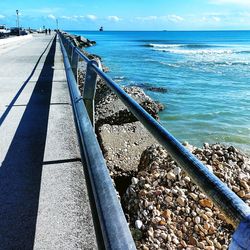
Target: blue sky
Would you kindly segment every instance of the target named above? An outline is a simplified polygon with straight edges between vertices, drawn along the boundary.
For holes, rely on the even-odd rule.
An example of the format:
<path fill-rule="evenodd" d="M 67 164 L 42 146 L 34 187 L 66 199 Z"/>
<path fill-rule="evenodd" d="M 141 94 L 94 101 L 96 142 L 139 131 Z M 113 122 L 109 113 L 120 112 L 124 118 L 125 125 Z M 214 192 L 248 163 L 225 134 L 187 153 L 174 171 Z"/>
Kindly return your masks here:
<path fill-rule="evenodd" d="M 66 29 L 97 30 L 100 26 L 104 26 L 105 30 L 216 30 L 221 29 L 225 30 L 232 29 L 250 29 L 250 0 L 153 0 L 126 0 L 122 1 L 116 0 L 55 0 L 51 1 L 47 0 L 40 1 L 28 0 L 0 0 L 0 24 L 5 24 L 10 27 L 16 26 L 16 8 L 20 13 L 20 22 L 23 27 L 39 28 L 44 26 L 52 28 L 56 28 L 56 20 L 58 18 L 59 28 Z"/>

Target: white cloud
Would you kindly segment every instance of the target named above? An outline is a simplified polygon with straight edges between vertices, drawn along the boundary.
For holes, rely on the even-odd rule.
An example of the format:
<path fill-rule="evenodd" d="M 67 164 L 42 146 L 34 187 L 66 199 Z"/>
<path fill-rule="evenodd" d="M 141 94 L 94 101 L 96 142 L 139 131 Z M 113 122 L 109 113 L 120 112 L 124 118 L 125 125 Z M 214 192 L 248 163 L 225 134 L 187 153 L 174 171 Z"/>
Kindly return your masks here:
<path fill-rule="evenodd" d="M 5 17 L 5 16 L 0 14 L 0 19 L 4 19 Z"/>
<path fill-rule="evenodd" d="M 184 21 L 184 18 L 180 16 L 174 15 L 168 15 L 167 18 L 169 21 L 177 23 L 177 22 L 181 22 Z"/>
<path fill-rule="evenodd" d="M 143 21 L 158 21 L 156 20 L 167 21 L 174 22 L 176 23 L 184 21 L 184 18 L 180 16 L 176 15 L 172 14 L 174 15 L 162 16 L 150 16 L 140 17 L 136 17 L 136 20 Z"/>
<path fill-rule="evenodd" d="M 97 19 L 97 16 L 89 14 L 90 15 L 86 15 L 85 18 L 89 20 L 92 20 L 93 21 Z"/>
<path fill-rule="evenodd" d="M 50 14 L 48 16 L 49 19 L 56 20 L 56 17 L 54 15 Z"/>
<path fill-rule="evenodd" d="M 84 15 L 77 16 L 79 15 L 76 15 L 72 16 L 62 16 L 59 18 L 67 20 L 77 21 L 85 19 L 85 20 L 96 21 L 94 20 L 98 19 L 98 17 L 94 15 L 90 15 L 82 16 Z"/>
<path fill-rule="evenodd" d="M 108 16 L 107 18 L 108 20 L 117 22 L 123 19 L 119 18 L 121 17 L 115 16 Z"/>
<path fill-rule="evenodd" d="M 212 0 L 209 2 L 216 4 L 232 4 L 244 6 L 250 6 L 250 0 Z"/>

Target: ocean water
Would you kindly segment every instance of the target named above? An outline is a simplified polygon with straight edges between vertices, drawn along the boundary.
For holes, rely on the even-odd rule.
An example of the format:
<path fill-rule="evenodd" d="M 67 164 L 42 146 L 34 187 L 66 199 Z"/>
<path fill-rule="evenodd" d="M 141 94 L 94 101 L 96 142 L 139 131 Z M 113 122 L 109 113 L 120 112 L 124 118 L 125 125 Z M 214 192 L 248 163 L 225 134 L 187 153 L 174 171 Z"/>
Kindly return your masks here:
<path fill-rule="evenodd" d="M 160 114 L 161 124 L 180 141 L 186 141 L 199 147 L 205 142 L 214 143 L 219 142 L 229 145 L 233 145 L 250 155 L 250 31 L 206 31 L 187 32 L 159 31 L 155 32 L 135 31 L 131 32 L 127 31 L 70 31 L 71 33 L 84 36 L 91 40 L 95 40 L 97 45 L 87 49 L 90 53 L 94 53 L 101 56 L 105 64 L 110 70 L 109 75 L 118 83 L 123 86 L 142 86 L 147 94 L 164 105 L 165 109 Z M 158 87 L 166 89 L 165 93 L 149 91 L 148 87 Z"/>

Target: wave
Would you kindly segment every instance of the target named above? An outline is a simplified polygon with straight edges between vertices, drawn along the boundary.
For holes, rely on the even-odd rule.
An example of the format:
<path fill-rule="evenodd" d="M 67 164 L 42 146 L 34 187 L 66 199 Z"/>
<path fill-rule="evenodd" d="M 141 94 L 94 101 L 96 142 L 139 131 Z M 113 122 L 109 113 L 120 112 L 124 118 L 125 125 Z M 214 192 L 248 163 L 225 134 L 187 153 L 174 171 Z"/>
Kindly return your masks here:
<path fill-rule="evenodd" d="M 246 54 L 250 54 L 250 50 L 243 49 L 243 50 L 233 48 L 220 45 L 197 44 L 174 44 L 148 43 L 150 44 L 142 45 L 146 47 L 151 47 L 153 50 L 158 51 L 176 54 L 191 54 L 189 55 L 196 54 Z"/>
<path fill-rule="evenodd" d="M 158 61 L 156 60 L 152 62 L 155 63 L 163 65 L 170 68 L 181 68 L 179 67 L 188 68 L 196 68 L 196 70 L 198 66 L 209 68 L 214 67 L 218 67 L 239 66 L 250 66 L 250 61 L 233 61 L 235 62 L 229 61 L 218 61 L 214 60 L 210 61 L 199 61 L 195 62 L 193 61 L 179 62 L 175 63 L 171 63 L 164 61 Z"/>
<path fill-rule="evenodd" d="M 196 48 L 207 48 L 222 47 L 220 46 L 215 45 L 199 44 L 158 44 L 151 43 L 144 45 L 145 47 L 162 48 L 169 48 L 178 47 L 195 49 Z"/>
<path fill-rule="evenodd" d="M 146 47 L 150 47 L 163 48 L 167 48 L 178 47 L 182 47 L 182 45 L 178 44 L 148 44 L 144 46 Z"/>
<path fill-rule="evenodd" d="M 242 51 L 237 51 L 234 53 L 241 54 L 250 54 L 250 50 L 246 50 Z"/>
<path fill-rule="evenodd" d="M 124 81 L 127 80 L 127 77 L 123 76 L 114 76 L 113 79 L 115 82 L 119 83 Z"/>
<path fill-rule="evenodd" d="M 124 76 L 115 76 L 114 79 L 117 80 L 123 80 L 127 78 Z"/>
<path fill-rule="evenodd" d="M 250 64 L 250 62 L 246 61 L 237 61 L 233 62 L 227 61 L 229 62 L 225 61 L 227 62 L 212 62 L 212 64 L 224 66 L 249 66 Z"/>
<path fill-rule="evenodd" d="M 156 51 L 171 53 L 176 54 L 186 54 L 193 55 L 198 54 L 202 55 L 207 54 L 233 54 L 234 52 L 233 50 L 229 49 L 204 49 L 192 50 L 174 49 L 165 49 L 161 48 L 163 49 L 153 49 Z"/>

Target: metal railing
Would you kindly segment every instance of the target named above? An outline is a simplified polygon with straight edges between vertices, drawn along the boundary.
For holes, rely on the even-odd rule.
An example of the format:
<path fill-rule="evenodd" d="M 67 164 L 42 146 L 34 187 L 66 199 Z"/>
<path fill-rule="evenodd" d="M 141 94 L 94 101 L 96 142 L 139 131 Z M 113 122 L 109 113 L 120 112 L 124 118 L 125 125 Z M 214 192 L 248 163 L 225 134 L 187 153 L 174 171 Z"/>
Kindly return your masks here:
<path fill-rule="evenodd" d="M 67 41 L 60 35 L 61 48 L 63 55 L 66 75 L 70 93 L 75 120 L 78 130 L 79 139 L 82 147 L 84 160 L 87 166 L 87 171 L 90 179 L 91 187 L 93 194 L 99 222 L 105 247 L 107 249 L 119 250 L 128 249 L 134 250 L 136 248 L 119 201 L 117 197 L 117 194 L 111 179 L 99 145 L 95 135 L 94 130 L 82 97 L 79 91 L 74 73 L 76 73 L 78 60 L 76 60 L 78 54 L 82 57 L 80 52 L 77 48 L 72 47 L 71 59 L 68 58 L 66 48 L 69 52 L 69 42 L 65 49 L 63 44 Z M 87 102 L 94 93 L 94 91 L 85 92 L 90 95 L 85 95 Z M 92 76 L 91 72 L 88 76 L 89 84 Z M 70 62 L 73 62 L 73 66 L 74 74 L 71 67 Z M 84 55 L 83 59 L 87 59 Z M 88 105 L 89 108 L 92 105 Z"/>
<path fill-rule="evenodd" d="M 79 58 L 83 59 L 87 64 L 87 69 L 85 79 L 83 94 L 83 100 L 86 106 L 90 119 L 94 123 L 94 101 L 97 75 L 104 80 L 106 84 L 120 99 L 135 116 L 156 139 L 160 144 L 164 146 L 167 151 L 180 166 L 200 188 L 215 204 L 224 214 L 229 222 L 235 227 L 239 226 L 239 224 L 245 222 L 250 215 L 250 207 L 241 199 L 193 155 L 175 138 L 163 127 L 117 84 L 106 74 L 101 69 L 96 61 L 90 60 L 61 33 L 59 33 L 62 45 L 62 49 L 65 57 L 67 58 L 64 47 L 65 47 L 68 52 L 74 73 L 75 77 L 73 77 L 73 73 L 70 73 L 71 69 L 68 60 L 66 64 L 67 68 L 68 81 L 77 89 L 77 83 L 76 85 L 78 62 Z M 98 149 L 98 153 L 95 159 L 89 159 L 89 169 L 94 176 L 96 170 L 105 172 L 107 175 L 107 170 L 100 170 L 101 168 L 105 168 L 106 166 L 100 151 Z M 97 143 L 95 136 L 91 134 L 83 138 L 85 143 L 87 149 L 92 144 Z M 80 98 L 78 90 L 74 90 L 76 96 L 74 100 L 79 109 L 82 109 L 86 115 L 85 105 L 79 103 Z M 84 127 L 88 127 L 88 130 L 94 130 L 89 128 L 89 125 L 84 124 L 87 118 L 85 117 L 81 119 L 77 118 L 78 122 L 78 126 L 80 130 Z M 90 166 L 95 166 L 97 160 L 100 167 L 96 169 Z M 109 216 L 101 218 L 107 221 L 112 218 Z M 107 188 L 105 185 L 112 185 L 110 181 L 101 187 L 103 188 Z M 105 200 L 108 196 L 101 196 L 101 200 Z M 95 185 L 100 185 L 97 179 Z M 96 192 L 103 191 L 97 188 Z M 103 177 L 101 177 L 100 182 L 103 182 Z M 86 151 L 86 156 L 89 154 Z"/>

